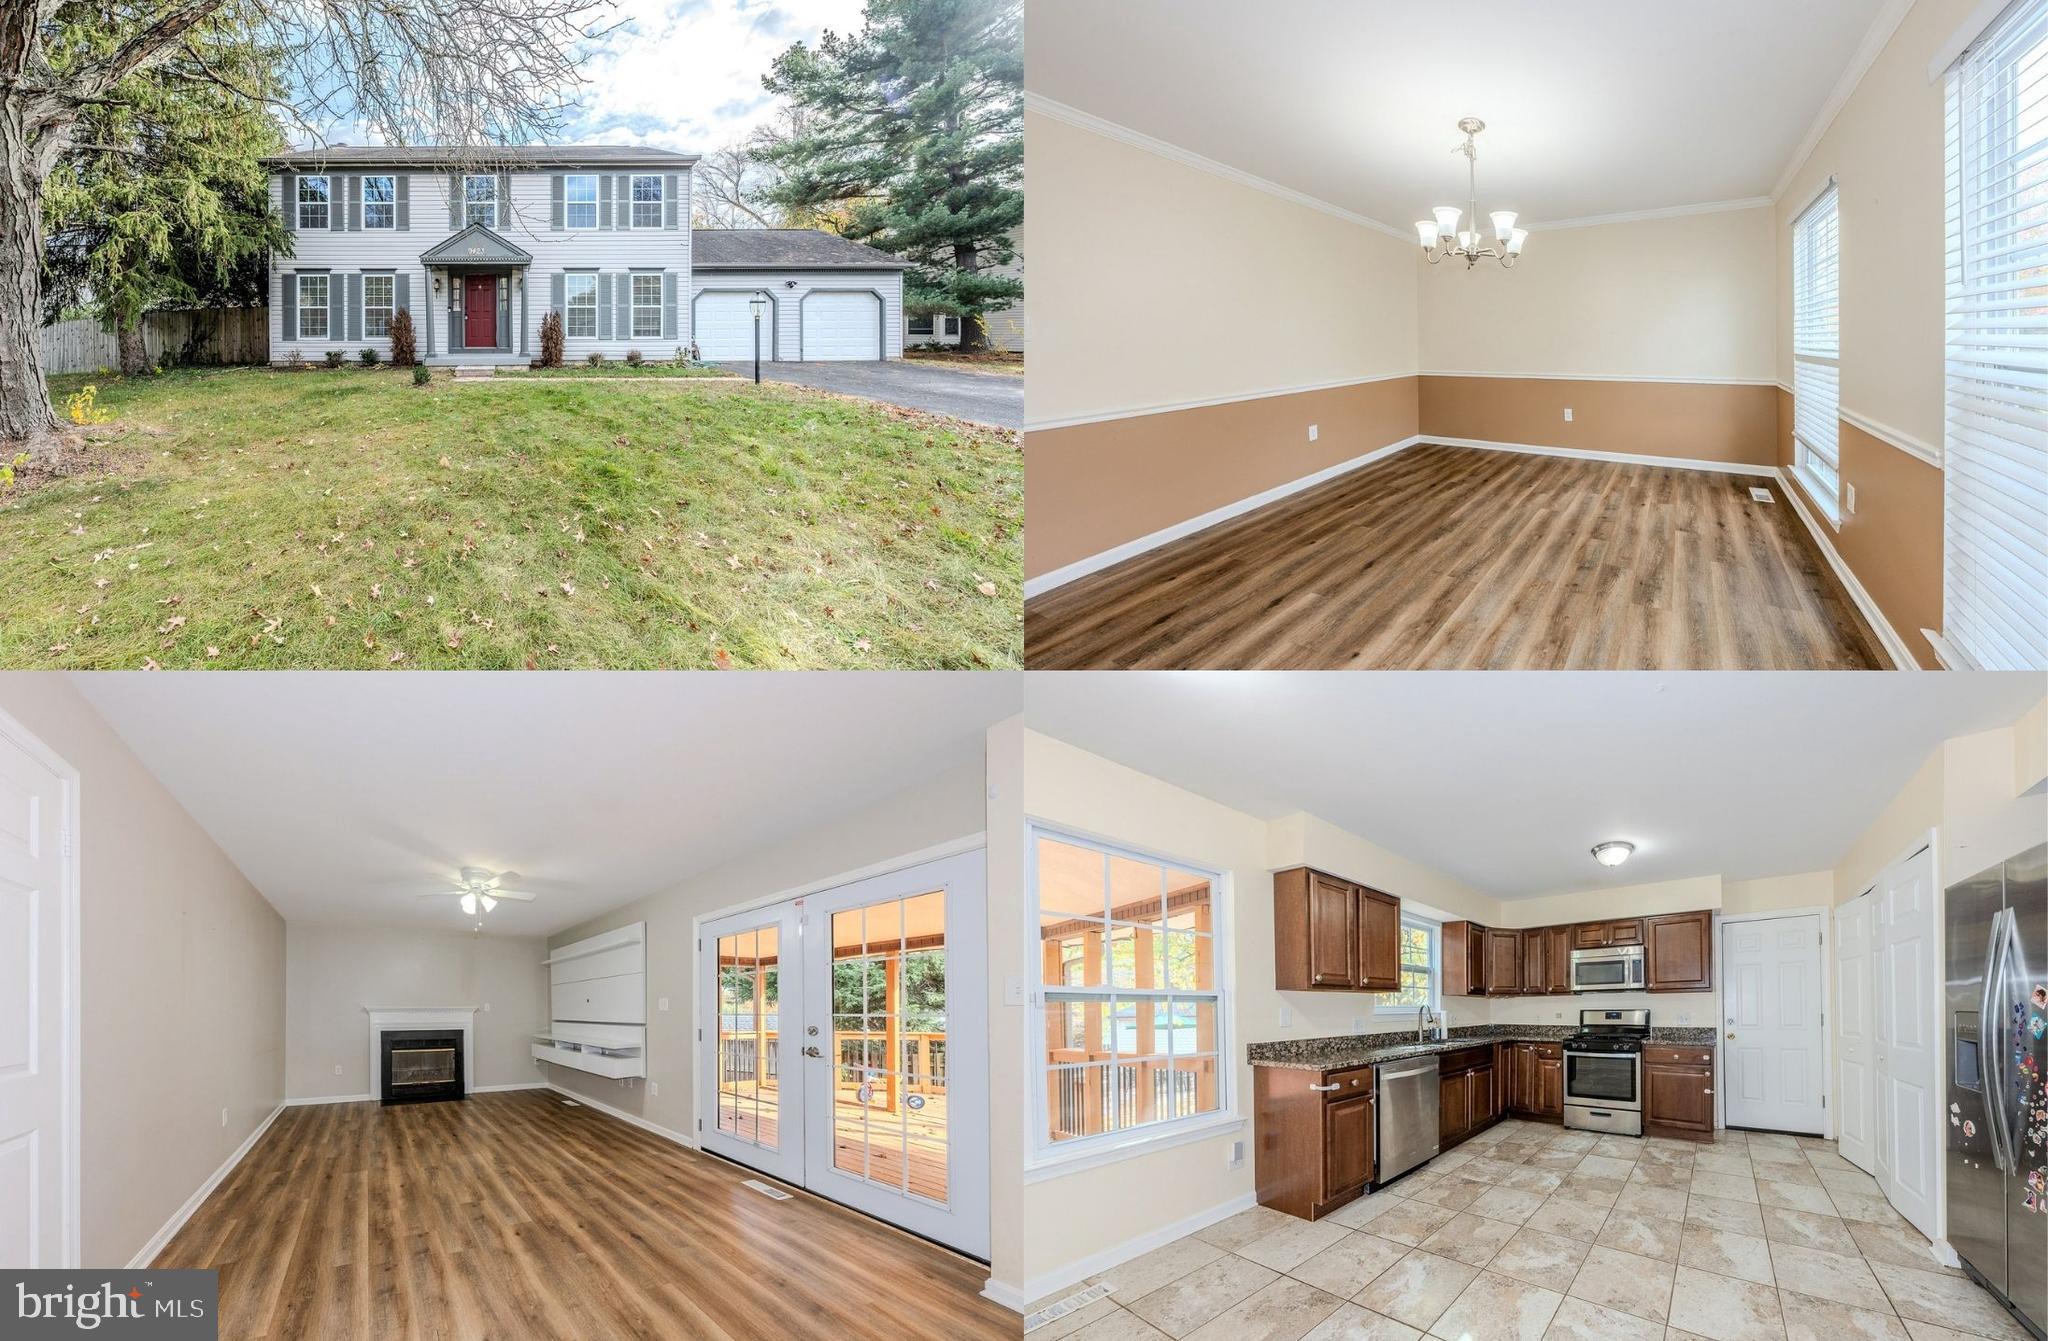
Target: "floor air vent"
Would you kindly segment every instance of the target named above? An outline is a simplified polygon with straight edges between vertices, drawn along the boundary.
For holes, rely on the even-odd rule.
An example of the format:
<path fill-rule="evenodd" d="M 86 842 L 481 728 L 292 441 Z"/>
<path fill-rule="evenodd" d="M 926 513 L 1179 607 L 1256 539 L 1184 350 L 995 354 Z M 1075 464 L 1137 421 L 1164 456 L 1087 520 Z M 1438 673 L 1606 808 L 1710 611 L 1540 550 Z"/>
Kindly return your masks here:
<path fill-rule="evenodd" d="M 1753 500 L 1760 503 L 1771 503 L 1773 499 L 1773 494 L 1768 488 L 1753 486 L 1748 490 Z"/>
<path fill-rule="evenodd" d="M 570 1107 L 582 1106 L 579 1102 L 572 1099 L 565 1099 L 561 1100 L 562 1106 L 572 1106 Z"/>
<path fill-rule="evenodd" d="M 1061 1299 L 1048 1306 L 1029 1315 L 1024 1320 L 1023 1331 L 1027 1334 L 1104 1298 L 1111 1293 L 1112 1288 L 1109 1284 L 1098 1283 L 1074 1294 Z"/>
<path fill-rule="evenodd" d="M 773 1187 L 766 1183 L 759 1180 L 750 1179 L 743 1181 L 743 1185 L 764 1195 L 777 1200 L 787 1200 L 792 1199 L 792 1194 Z"/>

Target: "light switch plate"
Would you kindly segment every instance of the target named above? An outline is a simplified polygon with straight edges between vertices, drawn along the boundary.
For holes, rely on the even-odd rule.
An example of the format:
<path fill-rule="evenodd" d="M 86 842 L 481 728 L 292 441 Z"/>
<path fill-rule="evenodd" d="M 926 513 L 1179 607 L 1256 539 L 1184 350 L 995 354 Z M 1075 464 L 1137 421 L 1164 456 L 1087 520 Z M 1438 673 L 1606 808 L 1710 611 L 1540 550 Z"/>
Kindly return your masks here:
<path fill-rule="evenodd" d="M 658 998 L 657 1006 L 658 1011 L 665 1012 L 670 1011 L 670 999 L 666 996 L 662 996 Z"/>
<path fill-rule="evenodd" d="M 1572 408 L 1566 407 L 1563 412 L 1564 421 L 1569 423 L 1574 421 L 1574 412 Z"/>
<path fill-rule="evenodd" d="M 648 1092 L 651 1097 L 658 1097 L 659 1091 L 659 1082 L 650 1080 L 648 1084 Z"/>
<path fill-rule="evenodd" d="M 1308 429 L 1308 440 L 1312 442 L 1318 440 L 1319 434 L 1319 425 L 1311 424 Z"/>
<path fill-rule="evenodd" d="M 1854 483 L 1844 482 L 1844 506 L 1847 513 L 1854 514 L 1856 510 L 1856 489 Z"/>
<path fill-rule="evenodd" d="M 1278 1018 L 1278 1027 L 1284 1029 L 1291 1028 L 1293 1023 L 1293 1011 L 1292 1006 L 1284 1002 L 1279 1005 Z"/>
<path fill-rule="evenodd" d="M 1004 978 L 1004 1005 L 1009 1006 L 1023 1006 L 1027 1004 L 1024 976 L 1012 974 Z"/>

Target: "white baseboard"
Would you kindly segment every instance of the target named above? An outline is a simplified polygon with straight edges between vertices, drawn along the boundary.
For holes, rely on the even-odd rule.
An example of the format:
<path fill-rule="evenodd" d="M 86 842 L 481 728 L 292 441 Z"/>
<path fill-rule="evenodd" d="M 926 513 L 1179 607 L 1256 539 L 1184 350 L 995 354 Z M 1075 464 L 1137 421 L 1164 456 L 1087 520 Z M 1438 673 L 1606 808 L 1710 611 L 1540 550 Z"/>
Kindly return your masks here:
<path fill-rule="evenodd" d="M 1022 1289 L 989 1278 L 980 1292 L 981 1296 L 1007 1309 L 1022 1314 L 1028 1301 Z"/>
<path fill-rule="evenodd" d="M 1800 487 L 1787 470 L 1780 466 L 1775 472 L 1783 493 L 1789 500 L 1830 566 L 1859 610 L 1876 633 L 1895 670 L 1922 670 L 1900 636 L 1836 549 L 1829 531 L 1820 524 L 1807 505 Z"/>
<path fill-rule="evenodd" d="M 1117 1246 L 1024 1282 L 1016 1308 L 1075 1286 L 1089 1278 L 1257 1205 L 1256 1193 L 1247 1192 L 1224 1203 L 1121 1243 Z"/>
<path fill-rule="evenodd" d="M 1437 444 L 1527 454 L 1624 463 L 1767 477 L 1775 475 L 1776 467 L 1689 458 L 1615 452 L 1426 435 L 1420 441 Z"/>
<path fill-rule="evenodd" d="M 358 1094 L 290 1098 L 284 1101 L 283 1107 L 306 1106 L 373 1101 L 378 1097 L 372 1094 L 362 1093 Z"/>
<path fill-rule="evenodd" d="M 549 1088 L 547 1082 L 536 1081 L 506 1084 L 479 1086 L 472 1088 L 468 1093 L 475 1094 Z"/>
<path fill-rule="evenodd" d="M 700 1143 L 693 1137 L 656 1124 L 648 1120 L 559 1085 L 549 1082 L 542 1086 L 582 1105 L 588 1106 L 692 1150 L 700 1149 Z"/>
<path fill-rule="evenodd" d="M 1336 464 L 1125 543 L 1024 582 L 1024 595 L 1029 598 L 1060 587 L 1100 570 L 1274 502 L 1387 457 L 1427 439 L 1416 435 Z"/>
<path fill-rule="evenodd" d="M 281 1102 L 251 1133 L 134 1256 L 126 1266 L 131 1270 L 148 1269 L 156 1256 L 184 1225 L 199 1207 L 256 1144 L 288 1104 Z"/>

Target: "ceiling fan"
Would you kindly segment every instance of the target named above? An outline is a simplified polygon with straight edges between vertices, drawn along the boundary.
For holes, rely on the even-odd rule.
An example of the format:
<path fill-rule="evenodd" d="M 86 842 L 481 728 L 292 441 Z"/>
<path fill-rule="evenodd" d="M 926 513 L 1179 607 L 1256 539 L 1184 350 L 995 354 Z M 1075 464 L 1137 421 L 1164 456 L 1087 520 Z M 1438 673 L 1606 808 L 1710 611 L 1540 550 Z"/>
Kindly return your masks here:
<path fill-rule="evenodd" d="M 472 915 L 492 910 L 500 900 L 533 901 L 536 895 L 506 887 L 506 883 L 521 880 L 519 873 L 508 871 L 495 873 L 482 868 L 464 866 L 461 870 L 454 887 L 422 894 L 420 898 L 458 897 L 464 914 Z"/>

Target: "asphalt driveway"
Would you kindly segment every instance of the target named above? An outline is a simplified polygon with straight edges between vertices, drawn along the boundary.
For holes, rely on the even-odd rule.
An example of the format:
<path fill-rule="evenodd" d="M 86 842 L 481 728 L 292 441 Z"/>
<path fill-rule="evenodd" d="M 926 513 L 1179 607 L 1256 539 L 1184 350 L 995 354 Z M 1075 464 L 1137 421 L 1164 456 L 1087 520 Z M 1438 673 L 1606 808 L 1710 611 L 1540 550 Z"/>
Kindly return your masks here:
<path fill-rule="evenodd" d="M 1011 429 L 1022 428 L 1024 401 L 1024 378 L 1015 375 L 964 371 L 901 361 L 875 362 L 765 362 L 761 364 L 762 379 L 793 383 Z M 722 365 L 751 377 L 753 366 L 751 361 Z"/>

